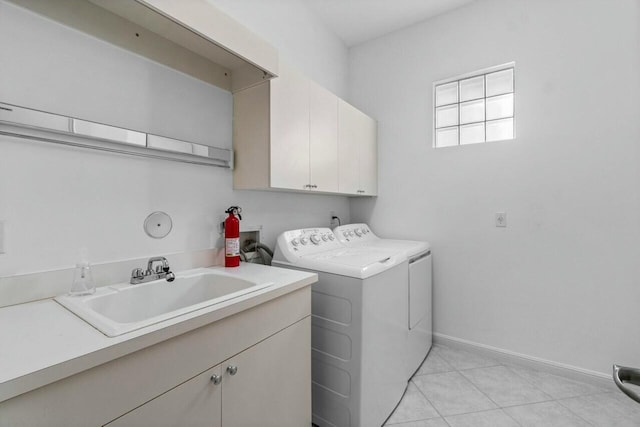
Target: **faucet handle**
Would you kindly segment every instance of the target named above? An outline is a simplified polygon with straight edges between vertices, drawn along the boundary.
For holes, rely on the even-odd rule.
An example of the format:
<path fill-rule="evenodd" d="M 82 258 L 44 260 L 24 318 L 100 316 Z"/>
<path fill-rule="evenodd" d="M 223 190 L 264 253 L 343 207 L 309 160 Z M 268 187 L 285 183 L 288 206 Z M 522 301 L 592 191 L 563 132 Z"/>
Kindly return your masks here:
<path fill-rule="evenodd" d="M 162 271 L 166 272 L 164 273 L 169 273 L 170 271 L 170 266 L 168 260 L 165 258 L 163 258 L 162 263 Z"/>
<path fill-rule="evenodd" d="M 140 268 L 136 268 L 132 270 L 131 277 L 134 278 L 140 278 L 144 277 L 144 271 Z"/>

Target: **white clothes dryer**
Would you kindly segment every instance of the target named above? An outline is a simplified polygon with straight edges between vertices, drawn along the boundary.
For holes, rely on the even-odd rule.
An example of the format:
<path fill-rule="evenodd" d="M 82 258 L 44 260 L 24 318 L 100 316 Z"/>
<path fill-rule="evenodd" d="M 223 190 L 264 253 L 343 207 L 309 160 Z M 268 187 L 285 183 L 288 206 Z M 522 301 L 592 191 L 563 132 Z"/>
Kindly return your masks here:
<path fill-rule="evenodd" d="M 384 239 L 375 235 L 367 224 L 350 224 L 334 228 L 334 234 L 345 246 L 353 247 L 390 250 L 396 253 L 402 254 L 408 258 L 408 279 L 407 283 L 408 299 L 408 314 L 406 319 L 407 335 L 405 364 L 406 368 L 405 374 L 407 379 L 411 378 L 418 369 L 426 357 L 432 345 L 432 263 L 430 246 L 428 242 L 406 240 Z"/>
<path fill-rule="evenodd" d="M 366 427 L 383 425 L 401 399 L 407 386 L 402 360 L 406 338 L 406 287 L 398 286 L 408 280 L 407 257 L 394 251 L 366 248 L 349 248 L 340 243 L 328 227 L 287 231 L 278 237 L 272 265 L 276 266 L 316 272 L 320 280 L 312 285 L 312 401 L 313 423 L 321 427 Z"/>

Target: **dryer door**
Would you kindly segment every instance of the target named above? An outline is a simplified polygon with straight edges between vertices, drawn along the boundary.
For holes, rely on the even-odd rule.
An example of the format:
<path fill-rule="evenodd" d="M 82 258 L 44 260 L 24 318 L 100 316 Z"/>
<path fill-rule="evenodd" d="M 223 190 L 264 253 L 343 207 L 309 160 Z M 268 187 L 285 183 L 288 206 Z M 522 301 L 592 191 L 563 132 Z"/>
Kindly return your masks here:
<path fill-rule="evenodd" d="M 413 329 L 427 315 L 431 316 L 431 307 L 432 303 L 431 299 L 432 277 L 431 254 L 429 251 L 410 260 L 409 267 L 409 329 Z"/>

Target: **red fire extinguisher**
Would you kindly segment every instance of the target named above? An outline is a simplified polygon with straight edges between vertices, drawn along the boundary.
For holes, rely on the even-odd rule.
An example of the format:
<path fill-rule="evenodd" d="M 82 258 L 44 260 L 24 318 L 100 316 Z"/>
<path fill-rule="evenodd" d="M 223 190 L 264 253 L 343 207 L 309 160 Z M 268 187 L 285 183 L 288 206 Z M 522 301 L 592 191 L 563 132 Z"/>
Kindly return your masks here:
<path fill-rule="evenodd" d="M 237 206 L 232 206 L 225 211 L 228 215 L 224 222 L 225 234 L 225 267 L 238 267 L 240 262 L 240 244 L 239 240 L 240 232 L 241 208 Z"/>

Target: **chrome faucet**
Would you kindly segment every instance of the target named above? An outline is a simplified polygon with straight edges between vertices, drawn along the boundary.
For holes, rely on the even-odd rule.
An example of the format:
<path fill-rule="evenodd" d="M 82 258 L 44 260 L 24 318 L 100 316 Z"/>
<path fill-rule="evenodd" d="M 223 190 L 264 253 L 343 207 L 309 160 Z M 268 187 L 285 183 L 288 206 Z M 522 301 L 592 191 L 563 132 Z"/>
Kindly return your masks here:
<path fill-rule="evenodd" d="M 175 274 L 171 272 L 168 260 L 164 257 L 153 257 L 148 260 L 147 268 L 145 272 L 142 268 L 137 268 L 133 270 L 131 275 L 130 284 L 138 284 L 165 278 L 169 282 L 175 281 Z M 154 270 L 154 264 L 159 263 L 159 265 L 156 265 Z"/>

